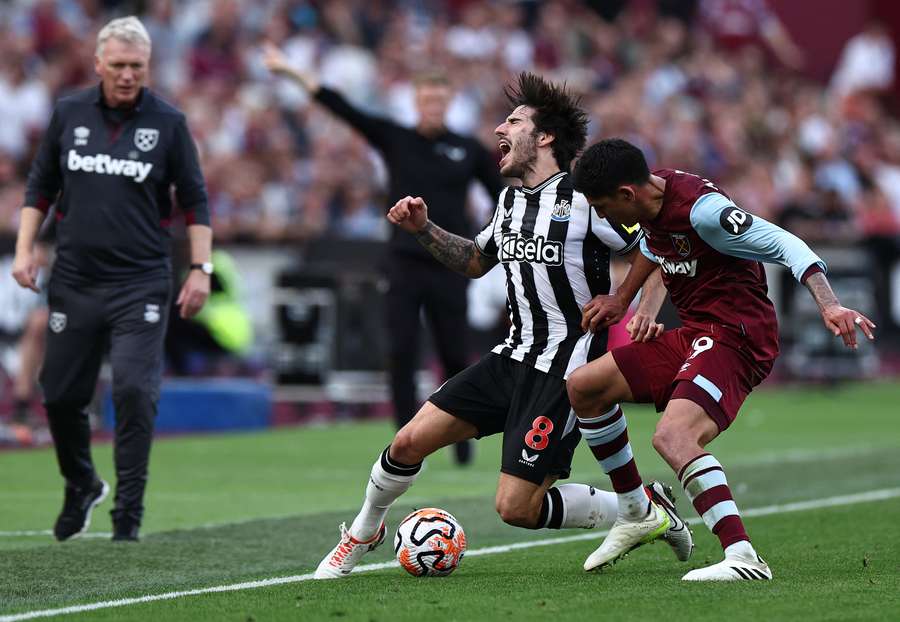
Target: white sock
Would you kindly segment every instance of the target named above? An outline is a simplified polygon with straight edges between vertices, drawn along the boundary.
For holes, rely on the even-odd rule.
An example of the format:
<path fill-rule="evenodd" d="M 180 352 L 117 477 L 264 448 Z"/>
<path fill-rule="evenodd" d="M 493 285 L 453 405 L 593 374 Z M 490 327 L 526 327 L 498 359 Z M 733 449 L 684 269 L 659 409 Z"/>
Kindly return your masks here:
<path fill-rule="evenodd" d="M 570 528 L 601 529 L 611 527 L 616 519 L 618 508 L 617 494 L 609 491 L 600 490 L 588 485 L 571 483 L 558 486 L 564 502 L 565 514 L 562 525 L 563 528 Z"/>
<path fill-rule="evenodd" d="M 650 505 L 650 500 L 645 490 L 643 484 L 630 491 L 622 493 L 617 493 L 618 511 L 618 515 L 626 520 L 633 521 L 638 521 L 642 519 L 647 515 Z"/>
<path fill-rule="evenodd" d="M 596 489 L 588 485 L 571 483 L 550 488 L 546 494 L 543 503 L 539 528 L 544 527 L 553 529 L 570 528 L 580 528 L 587 529 L 611 527 L 617 515 L 617 499 L 615 493 Z"/>
<path fill-rule="evenodd" d="M 750 542 L 746 540 L 742 540 L 732 544 L 725 548 L 724 552 L 726 558 L 735 559 L 740 559 L 753 561 L 757 561 L 757 554 L 754 548 Z"/>
<path fill-rule="evenodd" d="M 410 488 L 421 468 L 421 463 L 414 465 L 405 465 L 394 462 L 389 457 L 389 447 L 383 452 L 372 468 L 366 491 L 366 498 L 360 511 L 354 520 L 349 530 L 351 535 L 357 540 L 364 542 L 375 537 L 392 503 Z"/>

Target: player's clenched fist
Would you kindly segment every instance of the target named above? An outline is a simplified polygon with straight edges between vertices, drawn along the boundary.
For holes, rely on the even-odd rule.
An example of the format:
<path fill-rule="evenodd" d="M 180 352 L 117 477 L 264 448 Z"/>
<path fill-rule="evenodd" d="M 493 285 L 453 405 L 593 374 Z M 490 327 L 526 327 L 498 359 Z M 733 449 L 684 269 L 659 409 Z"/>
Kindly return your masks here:
<path fill-rule="evenodd" d="M 665 325 L 655 322 L 655 318 L 640 312 L 636 312 L 626 325 L 626 329 L 633 342 L 646 342 L 655 339 L 661 335 L 665 329 Z"/>
<path fill-rule="evenodd" d="M 624 317 L 628 307 L 624 302 L 614 295 L 597 295 L 583 307 L 581 327 L 584 332 L 596 332 L 612 325 L 618 322 Z"/>
<path fill-rule="evenodd" d="M 387 218 L 392 224 L 397 225 L 406 231 L 413 234 L 417 233 L 423 229 L 427 223 L 428 219 L 427 212 L 427 205 L 421 197 L 413 197 L 407 196 L 398 201 L 388 212 Z"/>

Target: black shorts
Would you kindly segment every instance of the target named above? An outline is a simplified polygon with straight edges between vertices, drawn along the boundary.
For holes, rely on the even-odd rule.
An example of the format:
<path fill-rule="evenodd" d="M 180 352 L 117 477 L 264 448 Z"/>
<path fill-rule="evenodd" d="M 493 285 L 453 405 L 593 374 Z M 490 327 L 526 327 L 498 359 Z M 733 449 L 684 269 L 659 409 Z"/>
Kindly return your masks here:
<path fill-rule="evenodd" d="M 568 478 L 574 452 L 581 438 L 568 399 L 565 380 L 539 371 L 528 365 L 490 352 L 477 363 L 448 380 L 428 400 L 437 407 L 476 426 L 479 438 L 504 432 L 501 472 L 538 484 L 542 483 L 547 475 Z"/>

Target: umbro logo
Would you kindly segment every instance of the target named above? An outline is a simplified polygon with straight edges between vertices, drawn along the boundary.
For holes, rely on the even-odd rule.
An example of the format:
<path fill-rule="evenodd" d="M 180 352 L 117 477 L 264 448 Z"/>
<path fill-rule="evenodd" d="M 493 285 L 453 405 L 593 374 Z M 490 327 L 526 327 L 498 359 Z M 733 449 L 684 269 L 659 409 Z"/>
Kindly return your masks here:
<path fill-rule="evenodd" d="M 74 146 L 83 146 L 87 145 L 90 134 L 90 129 L 84 126 L 79 126 L 73 129 L 74 139 Z"/>

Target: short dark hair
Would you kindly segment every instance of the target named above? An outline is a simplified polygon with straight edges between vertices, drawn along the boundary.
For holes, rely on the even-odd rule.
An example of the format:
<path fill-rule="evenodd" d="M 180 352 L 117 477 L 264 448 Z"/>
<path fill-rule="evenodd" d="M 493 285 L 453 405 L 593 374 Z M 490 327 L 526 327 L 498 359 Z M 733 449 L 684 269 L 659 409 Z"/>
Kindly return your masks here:
<path fill-rule="evenodd" d="M 650 175 L 649 168 L 641 149 L 622 139 L 613 138 L 602 140 L 588 148 L 583 154 L 576 165 L 573 175 L 573 183 L 575 190 L 591 198 L 608 197 L 613 196 L 619 186 L 631 184 L 639 185 L 648 182 Z"/>
<path fill-rule="evenodd" d="M 587 115 L 580 107 L 580 98 L 568 91 L 565 84 L 555 85 L 532 73 L 523 72 L 518 75 L 515 85 L 508 85 L 505 89 L 505 94 L 513 108 L 524 105 L 534 109 L 532 120 L 537 131 L 551 135 L 555 138 L 551 144 L 553 155 L 559 167 L 563 170 L 568 170 L 572 161 L 586 145 L 588 119 Z"/>

